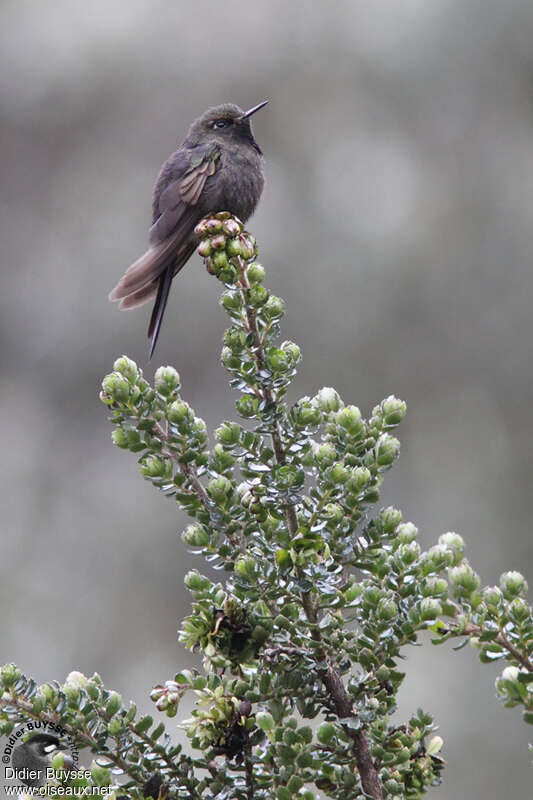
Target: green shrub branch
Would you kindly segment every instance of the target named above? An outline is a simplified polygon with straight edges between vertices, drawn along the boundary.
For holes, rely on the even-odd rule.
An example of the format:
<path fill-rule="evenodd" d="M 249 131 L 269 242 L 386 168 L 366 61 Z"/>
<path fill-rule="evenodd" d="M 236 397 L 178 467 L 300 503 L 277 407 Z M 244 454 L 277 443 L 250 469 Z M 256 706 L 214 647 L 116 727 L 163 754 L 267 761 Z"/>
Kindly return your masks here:
<path fill-rule="evenodd" d="M 192 520 L 181 537 L 210 567 L 207 575 L 193 569 L 184 578 L 192 597 L 191 612 L 182 623 L 179 640 L 204 658 L 202 670 L 183 670 L 151 690 L 156 709 L 173 719 L 184 695 L 193 692 L 197 700 L 191 718 L 182 721 L 194 756 L 185 755 L 153 720 L 136 722 L 133 713 L 104 688 L 98 676 L 73 682 L 37 687 L 11 665 L 4 666 L 0 724 L 4 733 L 30 716 L 53 715 L 81 745 L 90 747 L 105 766 L 120 795 L 284 800 L 316 798 L 420 798 L 441 780 L 445 764 L 431 714 L 419 709 L 403 724 L 391 721 L 404 673 L 399 666 L 404 650 L 428 630 L 435 645 L 458 639 L 476 648 L 482 663 L 504 662 L 495 687 L 504 705 L 520 707 L 525 722 L 533 722 L 533 622 L 526 581 L 518 572 L 504 572 L 497 587 L 484 587 L 466 558 L 463 538 L 447 532 L 428 551 L 421 548 L 416 527 L 392 507 L 378 508 L 384 476 L 398 458 L 400 446 L 394 432 L 407 411 L 404 402 L 392 396 L 379 403 L 365 420 L 357 406 L 345 404 L 334 389 L 326 387 L 289 405 L 285 398 L 302 354 L 292 341 L 279 341 L 284 302 L 266 289 L 255 241 L 236 219 L 222 213 L 202 221 L 196 230 L 206 267 L 224 286 L 220 303 L 230 319 L 220 358 L 238 395 L 236 406 L 240 421 L 223 421 L 210 444 L 205 423 L 182 397 L 180 376 L 173 367 L 159 367 L 152 387 L 134 361 L 123 355 L 103 382 L 101 398 L 109 411 L 115 445 L 138 455 L 141 474 L 185 510 Z"/>

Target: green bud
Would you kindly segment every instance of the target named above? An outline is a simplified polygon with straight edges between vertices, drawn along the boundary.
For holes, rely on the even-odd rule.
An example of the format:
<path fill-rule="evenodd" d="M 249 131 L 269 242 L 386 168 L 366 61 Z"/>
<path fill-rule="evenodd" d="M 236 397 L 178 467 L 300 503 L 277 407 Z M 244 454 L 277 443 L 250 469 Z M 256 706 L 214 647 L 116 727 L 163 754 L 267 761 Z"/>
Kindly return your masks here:
<path fill-rule="evenodd" d="M 309 400 L 303 399 L 293 406 L 291 413 L 295 423 L 298 427 L 317 426 L 320 422 L 320 412 Z M 335 453 L 334 448 L 333 451 Z"/>
<path fill-rule="evenodd" d="M 336 503 L 328 503 L 324 509 L 325 515 L 327 516 L 328 520 L 335 524 L 337 524 L 341 522 L 343 518 L 344 514 L 342 507 Z"/>
<path fill-rule="evenodd" d="M 335 389 L 330 387 L 324 387 L 316 394 L 316 399 L 319 407 L 324 413 L 337 412 L 342 406 L 342 401 L 339 395 Z"/>
<path fill-rule="evenodd" d="M 189 405 L 184 400 L 176 400 L 168 407 L 167 416 L 168 421 L 173 424 L 179 426 L 186 422 L 191 423 L 194 418 L 194 413 Z"/>
<path fill-rule="evenodd" d="M 301 358 L 301 351 L 299 346 L 291 341 L 287 340 L 282 343 L 281 348 L 288 356 L 292 363 L 295 364 L 299 362 Z"/>
<path fill-rule="evenodd" d="M 451 567 L 448 571 L 448 576 L 451 584 L 462 594 L 470 594 L 480 587 L 480 578 L 474 571 L 466 561 L 457 566 Z"/>
<path fill-rule="evenodd" d="M 452 551 L 454 557 L 453 562 L 454 566 L 459 564 L 464 554 L 465 548 L 465 544 L 462 537 L 454 532 L 450 532 L 440 535 L 438 542 Z"/>
<path fill-rule="evenodd" d="M 256 579 L 258 568 L 257 562 L 251 556 L 243 556 L 236 561 L 234 567 L 235 573 L 245 580 L 252 581 Z"/>
<path fill-rule="evenodd" d="M 278 488 L 281 490 L 289 489 L 293 487 L 298 487 L 302 485 L 305 479 L 303 471 L 293 464 L 285 464 L 283 465 L 278 465 L 273 471 L 274 479 Z"/>
<path fill-rule="evenodd" d="M 402 512 L 390 506 L 381 511 L 380 515 L 384 533 L 389 534 L 396 532 L 398 527 L 402 521 Z"/>
<path fill-rule="evenodd" d="M 98 786 L 105 786 L 109 785 L 111 778 L 111 774 L 110 770 L 93 762 L 91 765 L 91 778 L 94 783 Z"/>
<path fill-rule="evenodd" d="M 376 586 L 371 585 L 367 586 L 364 592 L 364 601 L 366 606 L 377 609 L 378 604 L 381 599 L 385 599 L 384 595 L 384 591 L 380 588 Z"/>
<path fill-rule="evenodd" d="M 319 446 L 314 454 L 316 462 L 322 466 L 328 466 L 332 464 L 337 457 L 337 453 L 335 448 L 331 443 L 326 443 Z"/>
<path fill-rule="evenodd" d="M 417 528 L 414 524 L 410 522 L 405 522 L 407 523 L 400 524 L 397 529 L 397 537 L 399 542 L 403 544 L 408 544 L 415 540 L 417 536 L 418 532 Z"/>
<path fill-rule="evenodd" d="M 350 472 L 350 476 L 346 484 L 347 491 L 356 494 L 360 494 L 367 486 L 371 480 L 372 477 L 370 471 L 365 467 L 355 467 Z"/>
<path fill-rule="evenodd" d="M 161 478 L 167 476 L 167 460 L 155 455 L 148 455 L 141 460 L 141 474 L 149 478 Z"/>
<path fill-rule="evenodd" d="M 425 555 L 423 562 L 424 564 L 424 574 L 437 573 L 451 565 L 453 561 L 453 555 L 451 551 L 442 545 L 433 545 Z"/>
<path fill-rule="evenodd" d="M 262 311 L 263 316 L 268 320 L 273 320 L 280 319 L 284 314 L 285 307 L 282 299 L 272 294 L 268 299 L 263 308 Z"/>
<path fill-rule="evenodd" d="M 330 744 L 333 740 L 335 736 L 336 732 L 335 726 L 330 722 L 325 721 L 319 725 L 316 733 L 317 739 L 321 744 L 326 745 Z"/>
<path fill-rule="evenodd" d="M 252 259 L 257 250 L 256 245 L 256 241 L 254 237 L 247 233 L 241 234 L 241 245 L 242 257 L 248 260 Z"/>
<path fill-rule="evenodd" d="M 214 273 L 218 276 L 221 270 L 226 270 L 229 266 L 229 262 L 227 253 L 223 250 L 217 250 L 213 255 L 211 259 L 211 263 Z"/>
<path fill-rule="evenodd" d="M 287 788 L 291 794 L 291 797 L 295 795 L 302 787 L 304 783 L 302 779 L 299 775 L 293 774 L 289 779 L 287 783 Z"/>
<path fill-rule="evenodd" d="M 231 370 L 235 370 L 241 368 L 241 358 L 239 355 L 235 355 L 228 347 L 224 346 L 221 352 L 221 360 L 223 364 L 227 369 Z"/>
<path fill-rule="evenodd" d="M 112 432 L 111 437 L 114 444 L 118 447 L 122 449 L 128 449 L 129 445 L 128 437 L 125 431 L 121 428 L 117 428 Z"/>
<path fill-rule="evenodd" d="M 215 437 L 218 442 L 227 447 L 234 446 L 239 444 L 242 430 L 239 424 L 231 422 L 224 422 L 215 432 Z"/>
<path fill-rule="evenodd" d="M 386 426 L 396 426 L 401 422 L 406 412 L 406 406 L 405 402 L 391 395 L 381 403 L 381 408 L 383 416 L 383 421 Z"/>
<path fill-rule="evenodd" d="M 224 333 L 224 344 L 234 353 L 240 353 L 246 346 L 246 333 L 242 330 L 233 326 Z"/>
<path fill-rule="evenodd" d="M 391 675 L 390 670 L 386 665 L 382 664 L 376 671 L 376 678 L 380 681 L 384 681 L 389 680 Z"/>
<path fill-rule="evenodd" d="M 67 704 L 68 708 L 74 709 L 78 708 L 80 701 L 80 691 L 79 687 L 65 683 L 62 688 Z"/>
<path fill-rule="evenodd" d="M 234 465 L 235 461 L 234 456 L 230 453 L 219 443 L 215 445 L 212 451 L 211 458 L 211 467 L 217 472 L 224 473 Z"/>
<path fill-rule="evenodd" d="M 65 765 L 66 761 L 65 754 L 64 752 L 59 752 L 52 757 L 51 764 L 52 769 L 57 772 L 58 771 L 65 769 Z"/>
<path fill-rule="evenodd" d="M 276 563 L 279 569 L 283 572 L 287 571 L 291 568 L 293 564 L 292 559 L 289 552 L 285 549 L 278 549 L 275 555 Z"/>
<path fill-rule="evenodd" d="M 337 424 L 346 430 L 354 438 L 362 434 L 364 430 L 364 425 L 360 410 L 356 406 L 350 405 L 338 411 L 336 418 Z"/>
<path fill-rule="evenodd" d="M 120 734 L 123 729 L 123 723 L 121 717 L 116 717 L 111 720 L 108 726 L 108 731 L 111 736 L 116 736 Z"/>
<path fill-rule="evenodd" d="M 528 586 L 522 574 L 516 571 L 510 571 L 502 574 L 500 578 L 500 586 L 506 600 L 511 600 L 515 597 L 521 595 L 526 594 L 528 590 Z"/>
<path fill-rule="evenodd" d="M 350 471 L 340 462 L 332 466 L 329 472 L 329 479 L 335 484 L 342 484 L 346 483 L 350 476 Z"/>
<path fill-rule="evenodd" d="M 500 605 L 503 597 L 502 592 L 499 588 L 500 587 L 492 586 L 490 587 L 486 587 L 483 591 L 483 600 L 489 609 L 497 609 Z"/>
<path fill-rule="evenodd" d="M 248 291 L 248 300 L 251 305 L 257 307 L 263 306 L 267 302 L 269 295 L 268 290 L 263 286 L 259 284 L 253 284 Z"/>
<path fill-rule="evenodd" d="M 376 612 L 379 619 L 386 621 L 392 620 L 398 613 L 398 609 L 394 601 L 390 599 L 382 599 L 378 604 L 377 610 Z"/>
<path fill-rule="evenodd" d="M 426 597 L 435 597 L 444 595 L 446 593 L 448 585 L 445 579 L 437 577 L 428 577 L 422 587 L 422 594 Z"/>
<path fill-rule="evenodd" d="M 97 682 L 95 681 L 93 675 L 93 679 L 90 680 L 86 688 L 88 694 L 91 700 L 95 701 L 100 699 L 100 688 Z"/>
<path fill-rule="evenodd" d="M 206 489 L 209 496 L 214 502 L 220 504 L 226 501 L 232 490 L 232 484 L 225 476 L 221 476 L 212 479 L 207 485 Z"/>
<path fill-rule="evenodd" d="M 39 687 L 39 691 L 43 696 L 47 704 L 51 702 L 55 696 L 56 693 L 54 688 L 49 684 L 44 684 Z M 68 681 L 70 676 L 68 676 L 66 681 Z"/>
<path fill-rule="evenodd" d="M 433 756 L 437 754 L 441 751 L 444 743 L 442 737 L 438 736 L 433 736 L 429 741 L 426 747 L 426 754 L 429 756 Z"/>
<path fill-rule="evenodd" d="M 191 434 L 199 440 L 203 442 L 207 441 L 207 427 L 205 422 L 202 418 L 194 416 L 191 428 Z"/>
<path fill-rule="evenodd" d="M 120 694 L 114 691 L 112 691 L 109 696 L 106 706 L 106 713 L 110 716 L 114 716 L 120 708 L 122 704 L 122 698 Z"/>
<path fill-rule="evenodd" d="M 243 250 L 240 238 L 234 237 L 227 240 L 226 247 L 227 254 L 231 257 L 239 257 L 243 256 Z"/>
<path fill-rule="evenodd" d="M 361 596 L 362 592 L 362 588 L 359 583 L 353 582 L 348 588 L 344 590 L 343 595 L 345 602 L 349 604 L 353 602 Z"/>
<path fill-rule="evenodd" d="M 420 556 L 421 550 L 420 545 L 416 541 L 412 541 L 407 544 L 401 544 L 398 549 L 397 554 L 402 563 L 406 566 L 408 566 L 416 562 Z"/>
<path fill-rule="evenodd" d="M 114 362 L 113 369 L 115 372 L 119 373 L 124 377 L 132 384 L 134 383 L 139 375 L 139 371 L 136 363 L 125 355 L 123 355 Z"/>
<path fill-rule="evenodd" d="M 32 713 L 39 716 L 46 707 L 47 701 L 44 695 L 40 693 L 38 693 L 33 696 L 32 701 Z"/>
<path fill-rule="evenodd" d="M 257 413 L 259 409 L 260 401 L 255 395 L 245 394 L 237 400 L 236 405 L 237 410 L 242 417 L 249 418 L 254 417 Z"/>
<path fill-rule="evenodd" d="M 379 468 L 385 468 L 391 466 L 394 461 L 398 456 L 400 451 L 400 443 L 398 439 L 386 433 L 378 438 L 375 448 L 376 463 Z"/>
<path fill-rule="evenodd" d="M 102 385 L 103 393 L 104 397 L 102 398 L 105 403 L 107 397 L 113 403 L 127 403 L 130 397 L 130 384 L 127 379 L 117 372 L 113 372 L 105 376 Z"/>
<path fill-rule="evenodd" d="M 265 275 L 265 271 L 261 264 L 254 262 L 249 265 L 246 271 L 246 275 L 249 283 L 252 284 L 261 283 L 264 279 Z"/>
<path fill-rule="evenodd" d="M 420 602 L 420 607 L 419 605 L 421 619 L 424 621 L 434 620 L 442 614 L 442 607 L 439 601 L 433 597 L 425 597 Z"/>
<path fill-rule="evenodd" d="M 531 618 L 531 608 L 523 597 L 516 597 L 511 602 L 509 606 L 509 614 L 514 621 L 519 624 Z"/>
<path fill-rule="evenodd" d="M 396 753 L 396 763 L 399 764 L 405 763 L 410 760 L 411 755 L 409 750 L 407 747 L 403 747 Z"/>
<path fill-rule="evenodd" d="M 374 504 L 379 501 L 380 495 L 379 486 L 370 486 L 365 492 L 363 496 L 363 501 L 368 504 Z"/>
<path fill-rule="evenodd" d="M 183 540 L 187 545 L 195 547 L 205 547 L 209 542 L 209 535 L 203 526 L 197 523 L 189 524 L 181 535 Z"/>
<path fill-rule="evenodd" d="M 266 733 L 270 732 L 274 729 L 275 725 L 274 719 L 270 713 L 265 711 L 260 711 L 256 713 L 255 718 L 256 723 L 259 728 Z"/>
<path fill-rule="evenodd" d="M 496 689 L 503 699 L 514 704 L 523 701 L 522 694 L 522 689 L 519 678 L 521 671 L 517 666 L 507 666 L 503 671 L 501 676 L 496 679 L 495 683 Z"/>
<path fill-rule="evenodd" d="M 65 683 L 80 688 L 86 688 L 88 683 L 88 679 L 84 674 L 76 670 L 72 670 L 68 675 Z M 45 685 L 41 688 L 44 692 L 44 689 L 53 689 L 49 685 Z"/>
<path fill-rule="evenodd" d="M 221 301 L 221 305 L 228 311 L 238 311 L 242 306 L 243 301 L 241 296 L 240 291 L 233 289 L 228 289 L 222 294 Z"/>
<path fill-rule="evenodd" d="M 286 372 L 290 367 L 290 358 L 288 354 L 281 349 L 273 347 L 268 349 L 266 356 L 267 366 L 274 372 Z"/>
<path fill-rule="evenodd" d="M 211 583 L 209 579 L 201 574 L 196 570 L 191 570 L 185 575 L 184 582 L 185 586 L 191 591 L 196 592 L 202 592 L 207 590 L 211 587 Z"/>
<path fill-rule="evenodd" d="M 156 370 L 154 378 L 154 386 L 156 391 L 165 397 L 169 397 L 180 388 L 180 377 L 177 371 L 172 366 L 161 366 Z"/>
<path fill-rule="evenodd" d="M 234 285 L 237 279 L 238 274 L 236 268 L 230 263 L 228 263 L 227 267 L 221 269 L 217 272 L 216 277 L 223 283 L 227 285 Z"/>

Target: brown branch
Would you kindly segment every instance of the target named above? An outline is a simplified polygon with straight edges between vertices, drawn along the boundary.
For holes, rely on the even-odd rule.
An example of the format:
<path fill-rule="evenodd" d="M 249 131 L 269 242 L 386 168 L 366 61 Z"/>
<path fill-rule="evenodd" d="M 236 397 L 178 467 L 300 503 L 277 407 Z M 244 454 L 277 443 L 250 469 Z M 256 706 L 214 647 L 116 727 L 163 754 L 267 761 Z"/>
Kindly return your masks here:
<path fill-rule="evenodd" d="M 188 480 L 192 488 L 192 492 L 196 495 L 206 510 L 210 513 L 211 509 L 210 502 L 206 490 L 200 481 L 195 469 L 189 464 L 182 463 L 179 459 L 179 454 L 172 450 L 169 441 L 168 434 L 160 424 L 156 423 L 155 430 L 159 438 L 165 447 L 162 451 L 163 455 L 169 458 L 172 462 L 177 464 L 182 472 Z"/>
<path fill-rule="evenodd" d="M 521 653 L 507 638 L 502 631 L 497 638 L 496 641 L 500 644 L 529 672 L 533 673 L 533 663 L 529 660 L 525 654 Z"/>
<path fill-rule="evenodd" d="M 517 662 L 521 664 L 527 671 L 533 673 L 533 664 L 524 653 L 523 653 L 511 643 L 503 632 L 502 630 L 494 640 L 498 644 L 509 652 Z M 464 635 L 478 635 L 483 633 L 483 627 L 470 622 L 466 624 L 463 630 L 453 631 L 453 635 L 457 636 Z"/>

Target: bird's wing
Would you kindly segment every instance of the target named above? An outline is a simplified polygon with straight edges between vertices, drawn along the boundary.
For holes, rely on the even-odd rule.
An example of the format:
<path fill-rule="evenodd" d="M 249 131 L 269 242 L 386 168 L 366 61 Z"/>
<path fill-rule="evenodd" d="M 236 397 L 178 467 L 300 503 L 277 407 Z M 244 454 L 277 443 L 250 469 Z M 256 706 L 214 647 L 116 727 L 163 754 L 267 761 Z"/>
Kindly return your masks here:
<path fill-rule="evenodd" d="M 215 146 L 205 146 L 180 150 L 173 154 L 163 166 L 155 186 L 153 204 L 153 223 L 150 233 L 150 247 L 126 272 L 109 296 L 111 301 L 121 301 L 120 308 L 133 308 L 147 301 L 157 290 L 159 277 L 167 270 L 175 274 L 192 254 L 190 238 L 194 228 L 199 220 L 199 211 L 191 201 L 196 201 L 207 179 L 216 169 L 219 151 Z"/>
<path fill-rule="evenodd" d="M 173 277 L 184 265 L 192 253 L 195 245 L 190 239 L 193 230 L 199 219 L 197 204 L 207 179 L 215 173 L 220 153 L 219 147 L 211 143 L 186 150 L 178 151 L 162 169 L 154 193 L 154 222 L 150 231 L 150 242 L 152 246 L 169 239 L 177 239 L 180 243 L 175 258 L 167 263 L 165 268 L 160 272 L 157 293 L 149 325 L 148 336 L 151 340 L 150 358 L 156 345 L 164 314 Z"/>
<path fill-rule="evenodd" d="M 211 143 L 190 149 L 177 151 L 162 168 L 154 192 L 153 215 L 153 224 L 150 230 L 150 244 L 158 243 L 175 233 L 188 234 L 198 221 L 198 214 L 195 208 L 207 180 L 217 169 L 220 151 L 216 144 Z"/>

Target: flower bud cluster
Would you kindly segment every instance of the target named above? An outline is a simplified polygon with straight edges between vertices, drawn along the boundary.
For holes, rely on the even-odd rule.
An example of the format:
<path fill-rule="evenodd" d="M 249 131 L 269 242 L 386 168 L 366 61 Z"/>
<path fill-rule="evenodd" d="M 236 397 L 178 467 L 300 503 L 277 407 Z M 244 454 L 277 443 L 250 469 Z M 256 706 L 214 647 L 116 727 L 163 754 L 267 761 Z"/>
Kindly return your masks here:
<path fill-rule="evenodd" d="M 227 212 L 222 212 L 208 218 L 203 219 L 195 228 L 195 233 L 200 241 L 198 251 L 204 261 L 209 272 L 217 277 L 221 282 L 231 286 L 235 284 L 238 278 L 239 270 L 238 259 L 250 260 L 254 258 L 257 252 L 256 240 L 245 231 L 241 222 L 235 217 L 230 216 Z"/>
<path fill-rule="evenodd" d="M 155 371 L 153 389 L 149 384 L 134 361 L 124 356 L 114 362 L 114 371 L 105 377 L 102 384 L 101 400 L 109 407 L 114 428 L 111 439 L 118 447 L 140 454 L 140 470 L 142 475 L 167 493 L 180 494 L 192 512 L 194 506 L 199 507 L 191 491 L 187 496 L 182 493 L 190 483 L 182 467 L 183 463 L 193 463 L 200 473 L 206 470 L 208 462 L 206 424 L 180 396 L 181 381 L 178 372 L 171 366 L 161 366 Z M 214 452 L 212 462 L 213 470 L 219 467 L 223 472 L 230 468 L 229 459 L 219 452 Z"/>

